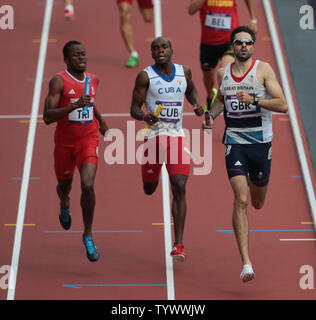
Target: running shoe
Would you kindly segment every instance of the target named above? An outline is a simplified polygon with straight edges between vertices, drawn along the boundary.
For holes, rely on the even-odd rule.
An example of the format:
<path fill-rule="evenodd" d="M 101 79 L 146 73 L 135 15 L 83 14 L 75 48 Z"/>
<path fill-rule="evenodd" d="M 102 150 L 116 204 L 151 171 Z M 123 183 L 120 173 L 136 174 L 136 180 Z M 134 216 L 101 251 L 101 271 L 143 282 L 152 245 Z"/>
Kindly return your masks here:
<path fill-rule="evenodd" d="M 67 9 L 66 10 L 65 8 L 64 13 L 65 20 L 71 21 L 75 19 L 74 11 Z"/>
<path fill-rule="evenodd" d="M 242 272 L 240 276 L 243 282 L 247 282 L 252 280 L 255 279 L 255 274 L 251 265 L 249 264 L 245 264 L 243 267 Z"/>
<path fill-rule="evenodd" d="M 170 254 L 173 257 L 181 262 L 185 262 L 184 261 L 186 257 L 186 255 L 183 251 L 184 246 L 181 244 L 177 244 L 179 245 L 174 246 Z"/>
<path fill-rule="evenodd" d="M 63 229 L 68 230 L 70 229 L 71 223 L 70 209 L 64 209 L 60 208 L 59 216 L 59 220 L 61 225 L 63 228 Z"/>
<path fill-rule="evenodd" d="M 94 262 L 98 261 L 100 256 L 99 252 L 98 251 L 96 246 L 95 246 L 91 236 L 89 236 L 84 238 L 83 242 L 86 248 L 87 256 L 89 260 L 89 261 Z"/>
<path fill-rule="evenodd" d="M 130 56 L 128 60 L 125 65 L 127 67 L 132 68 L 138 66 L 139 62 L 139 58 L 138 57 Z"/>

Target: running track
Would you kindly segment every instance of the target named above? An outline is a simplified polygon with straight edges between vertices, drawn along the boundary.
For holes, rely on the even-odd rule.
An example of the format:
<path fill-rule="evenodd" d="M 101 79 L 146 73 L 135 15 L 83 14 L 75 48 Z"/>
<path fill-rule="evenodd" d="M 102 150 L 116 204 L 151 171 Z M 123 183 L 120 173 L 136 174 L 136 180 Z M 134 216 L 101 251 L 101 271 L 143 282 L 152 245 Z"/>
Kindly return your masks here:
<path fill-rule="evenodd" d="M 45 126 L 40 117 L 37 126 L 26 207 L 15 294 L 15 299 L 48 299 L 163 300 L 167 299 L 167 290 L 164 243 L 162 204 L 161 188 L 151 197 L 146 197 L 142 191 L 139 165 L 109 165 L 103 162 L 103 153 L 110 143 L 100 140 L 100 162 L 96 183 L 97 202 L 94 226 L 94 237 L 101 254 L 100 262 L 93 264 L 87 260 L 81 240 L 82 221 L 79 203 L 80 192 L 78 174 L 75 175 L 71 199 L 73 222 L 72 232 L 61 232 L 57 216 L 58 205 L 52 155 L 54 125 Z M 232 195 L 224 167 L 223 147 L 221 140 L 224 127 L 223 118 L 219 118 L 213 131 L 213 167 L 210 175 L 203 176 L 191 175 L 187 189 L 188 207 L 184 243 L 188 258 L 184 264 L 174 263 L 174 285 L 175 299 L 205 300 L 218 299 L 314 299 L 316 291 L 300 289 L 300 267 L 304 265 L 316 266 L 315 241 L 281 241 L 281 239 L 315 238 L 311 215 L 288 115 L 273 115 L 274 134 L 272 175 L 265 208 L 257 213 L 251 206 L 249 211 L 251 255 L 257 279 L 244 285 L 239 278 L 241 264 L 231 225 Z M 127 56 L 119 34 L 117 9 L 114 1 L 76 0 L 76 21 L 72 23 L 63 21 L 63 1 L 55 0 L 51 22 L 39 111 L 41 115 L 49 79 L 57 72 L 63 69 L 62 48 L 66 40 L 77 39 L 84 43 L 88 52 L 89 71 L 98 75 L 101 80 L 96 102 L 111 128 L 117 128 L 126 132 L 132 90 L 137 73 L 144 67 L 152 63 L 148 46 L 154 34 L 153 25 L 144 25 L 135 4 L 133 14 L 137 45 L 141 55 L 141 66 L 134 70 L 128 70 L 123 67 Z M 0 121 L 2 156 L 0 162 L 2 168 L 0 232 L 1 237 L 0 266 L 11 264 L 16 223 L 29 121 L 32 103 L 45 1 L 41 0 L 28 1 L 28 6 L 22 6 L 19 1 L 6 1 L 15 8 L 15 31 L 0 31 L 1 42 L 7 45 L 1 52 L 2 70 L 6 81 L 1 80 L 3 106 Z M 172 40 L 174 51 L 174 62 L 190 65 L 201 100 L 205 100 L 198 57 L 200 30 L 198 15 L 190 17 L 182 0 L 162 1 L 163 34 Z M 262 3 L 255 1 L 260 28 L 256 48 L 256 57 L 268 61 L 278 73 Z M 190 130 L 200 126 L 200 119 L 187 115 L 184 119 L 184 126 Z M 238 0 L 241 22 L 246 23 L 249 18 L 243 2 Z M 7 299 L 7 290 L 0 289 L 0 299 Z M 136 130 L 142 129 L 143 124 L 136 123 Z M 187 103 L 184 112 L 192 112 Z M 88 17 L 89 23 L 79 20 Z"/>

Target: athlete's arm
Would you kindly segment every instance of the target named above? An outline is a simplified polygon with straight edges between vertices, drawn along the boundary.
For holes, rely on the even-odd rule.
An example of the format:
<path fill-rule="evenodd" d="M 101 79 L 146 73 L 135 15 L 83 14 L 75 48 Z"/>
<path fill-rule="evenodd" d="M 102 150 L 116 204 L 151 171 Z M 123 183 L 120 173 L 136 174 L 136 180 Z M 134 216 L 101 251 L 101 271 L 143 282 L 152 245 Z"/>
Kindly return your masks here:
<path fill-rule="evenodd" d="M 194 112 L 199 116 L 203 115 L 204 111 L 202 106 L 200 104 L 198 93 L 196 88 L 192 79 L 192 75 L 191 71 L 189 67 L 184 65 L 183 67 L 187 83 L 187 86 L 185 94 L 188 101 L 193 107 Z"/>
<path fill-rule="evenodd" d="M 251 27 L 256 33 L 258 30 L 258 24 L 255 13 L 253 0 L 245 0 L 245 3 L 248 9 L 251 19 Z"/>
<path fill-rule="evenodd" d="M 219 94 L 218 93 L 217 97 L 211 107 L 210 112 L 210 124 L 207 126 L 204 120 L 202 123 L 202 128 L 205 129 L 212 129 L 215 118 L 223 112 L 224 110 L 223 96 Z M 219 87 L 222 82 L 222 80 L 225 72 L 225 68 L 219 68 L 217 72 L 217 81 L 219 85 Z"/>
<path fill-rule="evenodd" d="M 197 11 L 199 11 L 203 4 L 204 4 L 205 0 L 191 0 L 190 4 L 188 8 L 188 12 L 190 15 L 194 15 Z"/>
<path fill-rule="evenodd" d="M 105 134 L 109 129 L 106 122 L 99 111 L 95 104 L 93 104 L 94 109 L 94 115 L 97 120 L 99 123 L 99 130 L 102 135 L 106 135 Z M 97 78 L 97 85 L 99 86 L 100 81 Z"/>
<path fill-rule="evenodd" d="M 47 96 L 45 100 L 45 104 L 44 108 L 43 117 L 44 122 L 48 125 L 61 119 L 74 110 L 89 104 L 90 102 L 90 96 L 82 96 L 79 100 L 72 104 L 70 104 L 62 108 L 57 108 L 59 104 L 60 99 L 63 93 L 64 86 L 62 77 L 56 76 L 51 79 L 49 86 L 49 91 Z"/>
<path fill-rule="evenodd" d="M 99 130 L 102 135 L 106 135 L 104 134 L 109 130 L 108 126 L 106 122 L 98 110 L 95 104 L 94 106 L 94 113 L 95 117 L 99 123 Z"/>
<path fill-rule="evenodd" d="M 145 71 L 141 71 L 138 75 L 135 82 L 135 86 L 133 90 L 132 100 L 130 113 L 133 118 L 137 120 L 143 120 L 147 123 L 151 125 L 152 125 L 158 121 L 159 121 L 158 117 L 157 117 L 153 114 L 148 114 L 146 115 L 141 109 L 143 104 L 145 103 L 147 91 L 149 87 L 149 79 L 147 74 Z"/>
<path fill-rule="evenodd" d="M 258 102 L 258 106 L 270 110 L 270 111 L 286 113 L 288 111 L 288 107 L 281 87 L 277 79 L 273 70 L 269 64 L 264 62 L 260 62 L 257 71 L 257 76 L 259 81 L 266 87 L 267 91 L 271 97 L 270 99 L 263 98 L 259 98 Z M 244 91 L 238 91 L 237 94 L 237 98 L 239 101 L 251 104 L 254 102 L 254 97 L 249 95 Z"/>

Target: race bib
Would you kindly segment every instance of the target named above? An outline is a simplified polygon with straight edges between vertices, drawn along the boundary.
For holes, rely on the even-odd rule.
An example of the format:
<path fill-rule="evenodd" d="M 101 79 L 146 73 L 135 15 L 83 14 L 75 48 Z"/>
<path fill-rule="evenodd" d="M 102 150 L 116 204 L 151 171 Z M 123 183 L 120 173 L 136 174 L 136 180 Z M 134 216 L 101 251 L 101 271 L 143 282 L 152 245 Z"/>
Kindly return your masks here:
<path fill-rule="evenodd" d="M 164 109 L 161 112 L 159 116 L 159 120 L 165 122 L 169 122 L 176 123 L 181 120 L 182 114 L 182 103 L 180 102 L 163 102 Z"/>
<path fill-rule="evenodd" d="M 225 96 L 225 101 L 226 109 L 230 115 L 237 115 L 235 116 L 242 115 L 247 115 L 256 113 L 260 112 L 260 107 L 250 104 L 242 102 L 239 101 L 236 97 L 236 95 Z"/>
<path fill-rule="evenodd" d="M 71 123 L 80 124 L 88 124 L 92 122 L 93 120 L 93 113 L 94 115 L 93 105 L 91 105 L 88 107 L 87 114 L 83 113 L 83 108 L 80 108 L 76 109 L 70 113 L 69 113 L 68 117 L 68 121 Z"/>
<path fill-rule="evenodd" d="M 205 25 L 206 27 L 218 30 L 226 31 L 231 29 L 231 25 L 232 19 L 231 15 L 227 14 L 223 14 L 213 13 L 208 12 L 206 16 Z"/>

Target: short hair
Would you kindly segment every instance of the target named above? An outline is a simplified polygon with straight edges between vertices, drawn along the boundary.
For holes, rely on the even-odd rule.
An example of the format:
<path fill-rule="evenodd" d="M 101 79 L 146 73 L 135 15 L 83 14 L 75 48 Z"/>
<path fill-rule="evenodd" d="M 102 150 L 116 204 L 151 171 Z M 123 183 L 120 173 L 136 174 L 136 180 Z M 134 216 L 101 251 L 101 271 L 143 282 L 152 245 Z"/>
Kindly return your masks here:
<path fill-rule="evenodd" d="M 155 42 L 157 42 L 157 41 L 162 39 L 166 41 L 168 44 L 171 50 L 172 48 L 172 47 L 171 43 L 169 39 L 163 36 L 158 36 L 160 37 L 157 37 L 152 41 L 151 46 L 151 50 Z"/>
<path fill-rule="evenodd" d="M 254 31 L 254 30 L 247 26 L 240 26 L 232 30 L 231 34 L 230 39 L 231 44 L 233 44 L 234 38 L 236 34 L 241 32 L 245 32 L 251 35 L 253 41 L 255 42 L 256 40 L 256 35 Z"/>
<path fill-rule="evenodd" d="M 63 51 L 63 54 L 64 58 L 70 57 L 69 56 L 69 51 L 71 47 L 71 46 L 76 45 L 82 45 L 79 41 L 73 40 L 69 41 L 64 45 Z"/>

